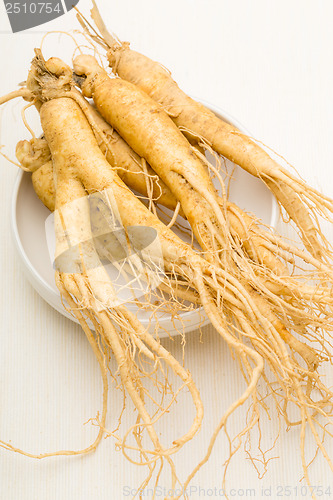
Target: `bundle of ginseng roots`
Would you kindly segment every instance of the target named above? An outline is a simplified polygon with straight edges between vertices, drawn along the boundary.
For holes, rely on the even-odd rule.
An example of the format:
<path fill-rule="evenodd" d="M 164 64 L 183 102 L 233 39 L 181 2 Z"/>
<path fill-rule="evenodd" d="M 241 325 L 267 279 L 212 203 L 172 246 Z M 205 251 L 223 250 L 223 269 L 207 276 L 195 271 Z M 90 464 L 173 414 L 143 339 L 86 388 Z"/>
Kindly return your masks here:
<path fill-rule="evenodd" d="M 268 412 L 267 401 L 268 394 L 288 426 L 299 426 L 302 463 L 306 482 L 310 483 L 305 451 L 305 431 L 309 430 L 319 451 L 333 469 L 332 463 L 325 447 L 324 438 L 331 435 L 332 393 L 318 375 L 321 362 L 331 362 L 332 284 L 331 250 L 319 227 L 318 214 L 329 219 L 333 202 L 298 179 L 277 164 L 255 143 L 183 93 L 162 66 L 135 52 L 107 32 L 95 7 L 93 17 L 102 35 L 92 35 L 107 51 L 107 56 L 116 77 L 103 68 L 93 56 L 81 54 L 74 59 L 72 69 L 55 56 L 46 61 L 37 49 L 24 87 L 3 97 L 0 104 L 21 96 L 39 111 L 43 135 L 19 142 L 15 151 L 22 169 L 31 172 L 34 189 L 43 203 L 54 213 L 56 236 L 55 279 L 65 306 L 80 323 L 99 363 L 103 381 L 103 409 L 98 419 L 99 431 L 94 443 L 84 450 L 31 454 L 1 440 L 2 447 L 36 458 L 58 455 L 84 454 L 95 450 L 107 429 L 108 361 L 110 352 L 117 364 L 122 387 L 136 408 L 136 421 L 123 437 L 112 433 L 123 452 L 131 462 L 147 467 L 147 477 L 140 490 L 153 481 L 156 489 L 163 465 L 170 467 L 170 490 L 182 486 L 182 496 L 194 475 L 209 458 L 216 438 L 232 413 L 247 401 L 252 403 L 238 440 L 243 441 L 259 423 L 261 412 Z M 163 311 L 180 318 L 182 311 L 201 307 L 215 329 L 229 347 L 246 381 L 246 389 L 223 415 L 210 440 L 206 454 L 186 480 L 179 479 L 172 457 L 201 429 L 204 411 L 199 391 L 189 371 L 165 348 L 159 337 L 159 313 Z M 305 247 L 294 246 L 227 199 L 223 178 L 221 154 L 265 181 L 298 228 Z M 164 445 L 155 425 L 170 409 L 179 393 L 184 390 L 190 393 L 195 411 L 192 423 L 184 435 L 171 437 L 173 443 Z M 109 262 L 126 276 L 128 288 L 139 278 L 144 281 L 142 298 L 121 300 L 107 268 Z M 155 334 L 140 322 L 139 312 L 149 311 Z M 172 371 L 180 386 L 174 391 L 167 377 Z M 187 224 L 191 228 L 192 244 L 182 238 Z M 207 150 L 216 158 L 214 164 L 205 159 Z M 289 406 L 299 417 L 291 422 Z M 212 177 L 219 180 L 219 191 L 213 184 Z M 259 381 L 263 382 L 266 391 L 259 390 Z M 127 443 L 131 433 L 136 443 Z"/>

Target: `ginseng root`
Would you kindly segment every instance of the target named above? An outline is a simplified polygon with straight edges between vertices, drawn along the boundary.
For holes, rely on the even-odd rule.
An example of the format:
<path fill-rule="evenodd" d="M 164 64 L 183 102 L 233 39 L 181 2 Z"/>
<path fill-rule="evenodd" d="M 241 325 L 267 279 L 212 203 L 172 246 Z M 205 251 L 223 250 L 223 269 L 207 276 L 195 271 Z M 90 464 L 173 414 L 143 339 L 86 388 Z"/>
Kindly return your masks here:
<path fill-rule="evenodd" d="M 83 240 L 91 242 L 86 204 L 79 205 L 80 210 L 68 213 L 68 201 L 86 200 L 86 194 L 102 193 L 105 204 L 116 214 L 128 236 L 132 226 L 153 229 L 158 237 L 162 254 L 150 253 L 151 263 L 162 273 L 165 280 L 179 281 L 194 290 L 207 315 L 218 333 L 233 351 L 247 382 L 246 390 L 224 415 L 212 438 L 207 455 L 199 466 L 206 462 L 219 430 L 226 426 L 227 419 L 235 409 L 252 397 L 255 405 L 261 404 L 257 384 L 262 375 L 283 416 L 289 421 L 285 405 L 292 400 L 299 411 L 302 437 L 307 423 L 319 448 L 332 467 L 330 460 L 316 429 L 327 430 L 318 421 L 318 415 L 330 419 L 332 411 L 330 402 L 332 393 L 322 382 L 317 372 L 322 355 L 305 342 L 309 337 L 321 341 L 318 330 L 330 336 L 331 316 L 327 310 L 331 304 L 330 290 L 323 289 L 320 294 L 323 306 L 319 311 L 305 310 L 303 301 L 287 304 L 279 319 L 271 309 L 274 300 L 260 298 L 253 287 L 243 283 L 234 272 L 236 266 L 220 266 L 215 259 L 207 260 L 180 239 L 140 202 L 110 166 L 100 148 L 92 130 L 90 116 L 85 115 L 80 97 L 72 89 L 71 76 L 62 62 L 54 58 L 48 64 L 36 58 L 26 84 L 39 104 L 41 123 L 51 154 L 55 181 L 57 225 L 59 229 L 58 249 L 67 244 L 68 226 L 74 227 L 74 239 L 82 240 L 82 233 L 89 237 Z M 173 486 L 177 480 L 170 456 L 194 436 L 200 426 L 202 415 L 200 396 L 190 378 L 145 330 L 141 328 L 136 319 L 126 308 L 118 304 L 110 281 L 100 263 L 94 247 L 79 244 L 77 259 L 70 258 L 70 265 L 83 266 L 79 271 L 67 273 L 60 270 L 57 275 L 58 284 L 74 311 L 79 307 L 93 324 L 107 346 L 111 348 L 119 366 L 121 379 L 132 399 L 142 423 L 153 445 L 153 450 L 139 449 L 143 455 L 154 457 L 145 461 L 147 465 L 165 459 L 171 467 Z M 187 434 L 177 439 L 174 446 L 163 448 L 154 429 L 154 424 L 143 399 L 140 379 L 141 374 L 131 354 L 135 345 L 150 361 L 155 356 L 172 368 L 191 393 L 196 412 L 192 425 Z M 215 222 L 226 223 L 215 206 L 220 202 L 208 182 L 197 188 L 200 195 L 207 186 L 205 209 L 213 210 Z M 181 203 L 188 218 L 190 214 L 190 201 L 196 200 L 191 192 L 188 200 L 183 192 Z M 132 116 L 128 123 L 129 131 L 133 123 L 133 135 L 137 130 L 136 118 Z M 268 382 L 264 368 L 270 369 L 274 382 Z M 197 176 L 189 167 L 186 174 L 191 181 Z M 304 475 L 309 482 L 306 463 L 303 459 Z M 132 263 L 140 267 L 137 256 L 133 254 Z M 124 96 L 121 92 L 113 97 L 116 102 Z M 158 164 L 158 152 L 155 148 L 153 160 Z M 256 423 L 255 418 L 247 428 L 248 433 Z M 182 182 L 175 188 L 179 195 Z M 187 162 L 178 168 L 187 168 Z M 88 79 L 86 85 L 94 83 Z M 207 211 L 204 218 L 207 225 Z"/>

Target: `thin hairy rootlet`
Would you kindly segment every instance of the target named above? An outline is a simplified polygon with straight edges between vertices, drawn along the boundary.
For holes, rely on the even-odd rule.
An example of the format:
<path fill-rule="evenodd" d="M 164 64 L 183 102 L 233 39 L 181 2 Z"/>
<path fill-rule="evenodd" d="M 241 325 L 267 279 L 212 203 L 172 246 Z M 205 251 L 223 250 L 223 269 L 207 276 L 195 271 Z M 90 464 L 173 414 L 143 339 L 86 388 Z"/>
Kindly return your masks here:
<path fill-rule="evenodd" d="M 194 290 L 216 330 L 232 349 L 247 382 L 247 389 L 223 416 L 212 438 L 206 455 L 185 483 L 189 482 L 195 472 L 207 461 L 216 438 L 232 412 L 251 397 L 253 404 L 253 417 L 239 437 L 244 437 L 258 422 L 260 410 L 265 408 L 264 396 L 260 394 L 257 384 L 261 376 L 267 383 L 267 389 L 276 403 L 279 412 L 290 426 L 288 404 L 299 410 L 299 421 L 293 423 L 300 426 L 303 468 L 305 477 L 309 482 L 308 469 L 304 454 L 305 429 L 309 428 L 317 445 L 331 466 L 331 462 L 323 443 L 323 434 L 330 435 L 329 419 L 332 413 L 331 392 L 322 382 L 318 374 L 318 364 L 325 353 L 330 351 L 330 341 L 326 338 L 332 328 L 330 291 L 323 288 L 317 292 L 323 311 L 305 310 L 306 299 L 297 301 L 298 309 L 292 305 L 281 312 L 281 322 L 273 315 L 268 300 L 259 301 L 254 289 L 245 287 L 230 271 L 205 260 L 179 238 L 139 201 L 110 167 L 95 138 L 91 126 L 91 116 L 86 116 L 82 96 L 72 88 L 71 76 L 62 62 L 54 58 L 45 63 L 38 56 L 34 61 L 27 82 L 28 88 L 38 102 L 43 130 L 51 152 L 56 182 L 56 207 L 60 216 L 65 210 L 65 201 L 79 199 L 81 194 L 111 191 L 110 205 L 116 205 L 125 230 L 134 225 L 155 228 L 161 243 L 165 282 L 187 284 Z M 112 284 L 108 282 L 102 266 L 97 267 L 98 273 L 86 271 L 91 267 L 84 264 L 82 273 L 58 273 L 57 282 L 69 306 L 78 317 L 89 338 L 89 331 L 85 318 L 90 319 L 106 345 L 111 347 L 117 361 L 121 363 L 123 384 L 131 395 L 143 428 L 147 430 L 153 449 L 137 444 L 148 466 L 164 459 L 171 467 L 173 485 L 177 479 L 170 456 L 182 446 L 200 424 L 200 397 L 194 390 L 192 395 L 196 413 L 191 430 L 172 447 L 164 449 L 157 439 L 151 415 L 147 414 L 140 391 L 133 389 L 133 378 L 139 377 L 136 368 L 129 369 L 126 362 L 132 367 L 133 357 L 127 358 L 123 351 L 139 345 L 149 360 L 155 353 L 162 363 L 167 361 L 149 336 L 136 339 L 132 333 L 142 330 L 124 307 L 106 307 L 113 296 Z M 81 211 L 74 220 L 75 232 L 89 231 L 89 224 Z M 89 265 L 97 260 L 93 247 L 87 256 Z M 67 226 L 65 219 L 60 217 L 59 227 Z M 128 448 L 125 441 L 122 448 L 125 453 Z M 280 242 L 281 252 L 285 250 Z M 293 329 L 285 328 L 293 324 Z M 101 430 L 105 427 L 102 421 Z"/>
<path fill-rule="evenodd" d="M 137 52 L 130 49 L 128 42 L 120 42 L 118 38 L 108 32 L 93 0 L 92 17 L 101 35 L 97 34 L 82 16 L 78 14 L 79 21 L 94 40 L 105 48 L 110 66 L 121 78 L 134 84 L 144 91 L 163 106 L 168 112 L 176 124 L 180 128 L 193 139 L 193 135 L 203 137 L 216 152 L 224 156 L 237 164 L 253 175 L 260 178 L 274 194 L 296 225 L 303 243 L 312 256 L 325 262 L 330 262 L 332 257 L 332 248 L 322 231 L 318 220 L 318 216 L 332 222 L 333 201 L 307 184 L 279 164 L 256 142 L 228 123 L 222 120 L 204 106 L 192 99 L 181 90 L 171 76 L 170 72 L 160 64 Z"/>

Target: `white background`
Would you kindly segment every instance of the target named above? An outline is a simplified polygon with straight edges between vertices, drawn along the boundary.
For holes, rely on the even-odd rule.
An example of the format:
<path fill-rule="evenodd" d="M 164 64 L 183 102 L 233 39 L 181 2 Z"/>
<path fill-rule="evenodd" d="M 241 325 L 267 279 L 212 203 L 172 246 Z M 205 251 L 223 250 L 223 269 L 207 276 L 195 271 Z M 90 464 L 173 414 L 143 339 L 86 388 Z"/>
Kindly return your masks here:
<path fill-rule="evenodd" d="M 238 119 L 258 138 L 288 159 L 309 182 L 333 197 L 333 109 L 332 28 L 333 6 L 331 0 L 215 0 L 141 0 L 99 1 L 106 23 L 124 40 L 130 40 L 134 48 L 161 62 L 171 70 L 178 83 L 188 92 L 220 106 Z M 0 197 L 1 201 L 0 293 L 1 335 L 0 362 L 0 438 L 33 453 L 86 446 L 95 435 L 96 428 L 82 424 L 100 410 L 101 388 L 98 367 L 80 328 L 51 309 L 36 293 L 24 277 L 11 239 L 9 222 L 11 194 L 17 168 L 1 159 Z M 8 500 L 25 499 L 126 499 L 124 487 L 137 488 L 144 474 L 123 458 L 110 438 L 103 441 L 96 453 L 85 457 L 54 458 L 37 461 L 0 449 L 0 496 Z M 226 406 L 241 392 L 242 382 L 227 350 L 211 328 L 207 326 L 200 345 L 197 331 L 187 336 L 186 362 L 199 386 L 206 406 L 205 422 L 201 433 L 189 446 L 180 452 L 177 464 L 180 478 L 185 479 L 186 475 L 204 454 L 210 434 Z M 286 433 L 283 425 L 279 442 L 269 457 L 280 457 L 269 462 L 267 473 L 261 481 L 242 451 L 235 456 L 229 470 L 227 485 L 231 497 L 250 497 L 252 487 L 256 497 L 262 497 L 262 488 L 268 488 L 272 498 L 283 498 L 289 492 L 276 487 L 292 487 L 290 498 L 310 498 L 302 487 L 298 429 L 293 429 Z M 25 79 L 34 48 L 39 45 L 43 30 L 65 30 L 78 27 L 73 13 L 32 31 L 12 35 L 2 2 L 0 6 L 1 95 L 16 88 L 17 83 Z M 221 487 L 222 466 L 227 454 L 227 440 L 221 435 L 209 462 L 193 481 L 193 488 L 203 487 L 200 494 L 193 489 L 191 499 L 207 497 L 212 489 Z M 309 472 L 313 485 L 333 490 L 332 474 L 319 456 Z M 163 437 L 170 442 L 179 433 L 188 408 L 180 403 L 178 414 L 161 428 Z M 111 387 L 108 424 L 114 427 L 120 410 L 121 398 Z M 181 360 L 181 340 L 163 341 Z M 264 435 L 269 439 L 276 430 L 275 419 L 264 425 Z M 244 411 L 239 411 L 234 419 L 233 431 L 244 423 Z M 90 3 L 81 0 L 79 6 L 86 14 Z M 133 417 L 129 411 L 124 418 L 125 429 Z M 333 230 L 328 227 L 329 236 L 333 241 Z"/>

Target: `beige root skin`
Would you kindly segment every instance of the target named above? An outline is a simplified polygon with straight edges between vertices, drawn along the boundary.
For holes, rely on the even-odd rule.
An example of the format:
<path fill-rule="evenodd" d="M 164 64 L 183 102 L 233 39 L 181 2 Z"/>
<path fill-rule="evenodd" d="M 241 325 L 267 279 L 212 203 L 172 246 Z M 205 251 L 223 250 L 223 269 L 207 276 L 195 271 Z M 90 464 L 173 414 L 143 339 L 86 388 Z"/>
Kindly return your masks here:
<path fill-rule="evenodd" d="M 169 456 L 183 446 L 199 429 L 203 414 L 200 396 L 192 380 L 191 375 L 184 370 L 181 365 L 154 340 L 141 326 L 131 314 L 127 313 L 126 322 L 121 321 L 126 311 L 114 311 L 111 315 L 106 311 L 96 313 L 96 296 L 105 296 L 107 284 L 107 276 L 101 278 L 98 272 L 97 281 L 92 277 L 96 274 L 94 266 L 85 278 L 77 275 L 71 275 L 60 273 L 57 284 L 84 328 L 86 324 L 79 309 L 94 323 L 97 332 L 101 334 L 105 341 L 112 349 L 119 364 L 121 376 L 124 385 L 127 389 L 138 411 L 140 425 L 146 429 L 154 446 L 154 451 L 145 451 L 140 445 L 138 449 L 144 457 L 152 453 L 153 458 L 149 460 L 148 464 L 154 464 L 159 460 L 169 462 L 172 474 L 172 488 L 177 483 L 173 464 Z M 184 385 L 190 392 L 194 400 L 196 411 L 193 423 L 187 434 L 178 438 L 170 449 L 165 449 L 160 445 L 159 440 L 153 427 L 153 421 L 146 411 L 143 396 L 144 392 L 142 388 L 137 393 L 137 388 L 141 386 L 140 377 L 140 371 L 136 366 L 133 358 L 129 357 L 122 344 L 124 339 L 132 338 L 136 347 L 130 351 L 136 353 L 136 348 L 140 348 L 140 353 L 147 353 L 150 360 L 151 353 L 145 346 L 143 342 L 147 343 L 157 355 L 156 362 L 159 367 L 161 362 L 159 356 L 180 377 Z M 75 165 L 75 154 L 72 149 L 72 162 L 67 162 L 66 167 L 63 162 L 66 156 L 66 144 L 71 141 L 75 151 L 72 135 L 66 131 L 66 140 L 61 143 L 62 154 L 53 154 L 54 171 L 56 182 L 56 207 L 59 213 L 63 206 L 72 200 L 87 195 L 73 168 L 73 161 Z M 81 452 L 60 452 L 55 454 L 73 454 L 87 453 L 95 449 L 103 434 L 105 427 L 105 415 L 106 403 L 104 399 L 103 414 L 98 437 L 94 444 Z M 29 78 L 29 87 L 34 89 L 42 97 L 39 85 L 40 72 L 33 71 Z M 67 71 L 63 65 L 58 73 L 56 60 L 51 60 L 52 64 L 46 64 L 45 67 L 60 75 Z M 88 221 L 79 217 L 74 226 L 79 232 L 82 224 L 86 227 L 90 227 Z M 118 321 L 124 331 L 122 340 L 111 321 Z M 59 89 L 51 79 L 51 92 L 58 94 Z M 37 458 L 55 455 L 51 454 L 37 455 L 28 455 Z M 24 453 L 20 450 L 2 443 L 5 447 Z M 124 442 L 122 446 L 124 454 L 128 447 Z M 57 121 L 57 114 L 50 119 L 53 123 Z M 66 124 L 66 112 L 61 118 Z M 103 360 L 103 377 L 106 372 Z M 66 218 L 61 218 L 67 228 Z M 166 410 L 162 410 L 161 414 L 155 420 L 163 415 Z M 86 163 L 89 163 L 89 151 Z M 93 252 L 88 258 L 94 258 Z M 57 126 L 53 131 L 56 136 Z M 51 150 L 55 142 L 51 142 Z M 103 154 L 98 150 L 105 162 Z M 42 110 L 44 106 L 38 106 Z M 91 130 L 88 124 L 90 134 Z"/>
<path fill-rule="evenodd" d="M 91 105 L 89 110 L 94 120 L 102 132 L 109 140 L 111 150 L 106 148 L 105 141 L 100 139 L 98 133 L 94 132 L 102 152 L 106 154 L 106 158 L 115 169 L 121 179 L 131 188 L 148 197 L 147 188 L 147 179 L 143 172 L 140 162 L 140 157 L 127 144 L 119 135 L 101 116 Z M 264 239 L 260 234 L 261 230 L 257 226 L 256 222 L 252 216 L 247 214 L 234 204 L 227 200 L 227 207 L 228 219 L 235 237 L 237 237 L 241 242 L 251 259 L 265 266 L 276 274 L 288 276 L 288 270 L 274 254 L 266 249 L 263 244 Z M 177 200 L 161 178 L 156 179 L 157 176 L 151 167 L 147 164 L 147 170 L 152 180 L 152 192 L 153 200 L 170 209 L 175 211 L 177 204 Z M 223 208 L 223 202 L 220 198 L 221 211 Z M 181 208 L 180 215 L 183 215 Z"/>
<path fill-rule="evenodd" d="M 33 187 L 37 195 L 44 205 L 52 212 L 55 210 L 55 191 L 53 173 L 53 169 L 50 150 L 45 139 L 41 138 L 38 139 L 34 138 L 30 141 L 19 141 L 16 147 L 16 156 L 21 165 L 24 170 L 32 173 L 31 179 Z"/>
<path fill-rule="evenodd" d="M 49 161 L 33 172 L 32 177 L 32 181 L 33 187 L 37 195 L 42 202 L 52 213 L 55 209 L 55 189 L 53 175 L 53 170 L 52 161 Z"/>
<path fill-rule="evenodd" d="M 317 214 L 332 218 L 333 208 L 333 201 L 298 179 L 276 162 L 254 141 L 231 125 L 219 119 L 216 115 L 201 104 L 193 100 L 180 89 L 167 70 L 158 63 L 139 53 L 131 50 L 127 42 L 121 43 L 109 34 L 100 16 L 95 3 L 92 12 L 92 16 L 103 37 L 91 36 L 106 49 L 110 66 L 121 78 L 136 85 L 167 109 L 177 126 L 184 128 L 199 136 L 204 137 L 214 150 L 237 164 L 253 175 L 262 179 L 277 198 L 279 202 L 285 209 L 298 228 L 305 247 L 315 257 L 325 262 L 331 254 L 331 246 L 327 241 L 320 228 L 316 219 Z M 81 16 L 80 21 L 84 26 L 84 22 Z"/>
<path fill-rule="evenodd" d="M 97 126 L 94 130 L 95 135 L 110 164 L 115 168 L 125 183 L 147 196 L 147 175 L 143 175 L 140 163 L 140 159 L 133 151 L 105 121 L 87 104 L 83 104 L 88 107 L 87 111 Z M 38 65 L 34 63 L 28 79 L 28 83 L 38 96 L 40 92 L 38 81 L 46 76 L 48 90 L 51 94 L 57 93 L 65 89 L 69 90 L 69 77 L 71 70 L 56 57 L 44 63 L 41 55 L 37 50 Z M 198 227 L 197 237 L 202 238 L 201 242 L 204 249 L 206 244 L 211 247 L 210 237 L 207 233 L 207 228 L 204 223 L 209 208 L 204 200 L 200 200 L 196 193 L 186 185 L 182 187 L 184 191 L 183 202 L 186 201 L 189 208 L 190 220 L 193 225 L 196 218 L 203 220 L 203 228 Z M 250 218 L 245 214 L 241 224 L 234 215 L 235 208 L 227 203 L 229 218 L 233 231 L 242 243 L 250 258 L 254 257 L 254 245 L 249 237 L 244 237 L 244 220 L 252 224 Z M 157 198 L 160 203 L 168 208 L 174 209 L 177 202 L 169 189 L 162 181 L 158 181 L 157 186 L 153 178 L 154 173 L 148 164 L 147 172 L 150 177 L 152 188 L 151 197 Z M 258 244 L 255 260 L 266 265 L 276 274 L 286 274 L 286 270 L 280 261 L 269 251 L 262 246 Z M 76 72 L 81 74 L 84 65 L 91 65 L 93 74 L 100 75 L 103 81 L 105 75 L 94 58 L 83 56 L 76 60 Z M 90 96 L 92 84 L 92 74 L 84 84 L 86 91 Z M 50 73 L 56 68 L 55 76 L 61 76 L 55 83 Z M 267 286 L 273 291 L 277 289 L 276 284 L 267 282 Z M 106 143 L 110 141 L 113 132 L 112 148 L 107 148 Z M 204 179 L 208 180 L 204 167 L 200 165 Z M 260 237 L 255 236 L 255 243 L 259 242 Z M 221 243 L 221 238 L 218 238 L 217 249 Z M 223 204 L 221 204 L 221 215 L 223 210 Z M 195 210 L 192 218 L 191 210 Z M 250 233 L 255 235 L 251 228 Z M 238 214 L 242 213 L 238 208 Z M 200 207 L 205 205 L 204 210 Z M 80 59 L 83 65 L 80 66 Z"/>
<path fill-rule="evenodd" d="M 41 201 L 52 213 L 55 209 L 55 205 L 56 193 L 53 174 L 53 167 L 51 159 L 50 161 L 41 166 L 30 165 L 32 173 L 32 182 L 34 190 Z M 165 292 L 170 296 L 178 297 L 181 300 L 190 302 L 197 305 L 200 305 L 200 300 L 195 292 L 181 285 L 177 281 L 175 284 L 175 290 L 167 281 L 159 285 L 159 289 Z M 21 158 L 23 164 L 27 164 L 27 162 L 31 160 L 30 148 L 26 148 L 29 156 L 26 162 L 22 154 Z M 45 143 L 47 148 L 48 156 L 51 154 L 48 146 L 45 140 Z"/>
<path fill-rule="evenodd" d="M 147 176 L 143 171 L 141 164 L 141 159 L 133 150 L 105 120 L 101 116 L 93 107 L 89 105 L 89 112 L 99 129 L 103 134 L 102 138 L 96 131 L 95 136 L 101 149 L 109 163 L 116 171 L 125 184 L 146 197 L 148 197 L 147 188 L 147 182 L 151 181 L 152 189 L 151 196 L 154 201 L 170 209 L 174 209 L 177 203 L 169 188 L 165 184 L 156 174 L 148 164 L 147 167 Z M 109 147 L 104 143 L 106 137 Z"/>
<path fill-rule="evenodd" d="M 45 139 L 41 138 L 35 138 L 30 141 L 25 140 L 18 143 L 16 147 L 16 156 L 19 162 L 20 162 L 24 169 L 29 171 L 33 173 L 40 167 L 50 160 L 51 157 L 49 149 Z"/>
<path fill-rule="evenodd" d="M 224 217 L 224 207 L 219 209 L 220 219 L 215 218 L 216 213 L 207 201 L 220 203 L 206 171 L 206 167 L 197 157 L 167 115 L 145 95 L 133 86 L 119 79 L 110 79 L 92 56 L 78 56 L 74 62 L 75 73 L 88 75 L 82 88 L 87 97 L 93 96 L 96 106 L 113 127 L 117 128 L 134 149 L 142 156 L 146 158 L 178 198 L 197 239 L 209 260 L 215 262 L 222 261 L 223 265 L 235 255 L 233 248 L 234 240 L 229 230 L 237 227 L 235 234 L 240 231 L 244 233 L 244 229 L 234 215 L 235 210 L 230 214 L 235 226 L 229 227 Z M 256 259 L 261 264 L 273 266 L 273 273 L 288 275 L 288 271 L 274 255 L 265 249 L 263 255 L 262 237 L 256 234 L 255 243 L 261 243 L 257 246 Z M 237 257 L 238 262 L 233 262 L 235 274 L 242 268 L 242 284 L 249 292 L 249 287 L 246 283 L 249 277 L 249 273 L 253 275 L 253 266 L 240 250 Z M 275 283 L 274 275 L 262 281 L 262 275 L 258 280 L 254 273 L 255 286 L 262 295 L 279 292 L 281 287 Z M 249 237 L 245 237 L 243 246 L 248 251 L 252 249 Z M 281 306 L 281 301 L 275 306 L 278 311 Z M 203 197 L 198 190 L 204 192 Z"/>
<path fill-rule="evenodd" d="M 116 47 L 108 52 L 110 66 L 114 68 L 120 77 L 137 85 L 163 106 L 173 113 L 173 119 L 177 126 L 185 127 L 206 139 L 214 150 L 240 166 L 253 175 L 262 179 L 277 198 L 299 229 L 305 246 L 310 253 L 319 259 L 326 260 L 328 248 L 326 240 L 320 241 L 322 234 L 315 221 L 311 216 L 311 207 L 308 203 L 306 190 L 295 177 L 288 173 L 277 163 L 258 145 L 231 125 L 221 120 L 211 111 L 185 94 L 167 72 L 160 65 L 137 53 L 125 46 L 123 50 Z M 315 193 L 315 196 L 320 198 L 320 193 Z M 139 66 L 141 71 L 136 71 Z M 155 85 L 158 80 L 159 85 Z"/>
<path fill-rule="evenodd" d="M 87 454 L 95 451 L 103 437 L 107 412 L 108 390 L 108 383 L 107 370 L 105 364 L 105 354 L 96 340 L 87 323 L 85 318 L 72 297 L 71 292 L 68 292 L 59 273 L 56 273 L 55 277 L 57 286 L 64 299 L 66 300 L 72 312 L 80 324 L 94 353 L 99 364 L 103 383 L 102 408 L 102 412 L 100 418 L 100 427 L 96 438 L 91 445 L 81 450 L 62 450 L 54 452 L 35 454 L 27 452 L 16 447 L 9 443 L 0 440 L 0 446 L 8 450 L 21 454 L 30 458 L 39 459 L 48 458 L 54 456 L 66 456 Z M 72 291 L 76 288 L 74 283 L 72 287 Z"/>

